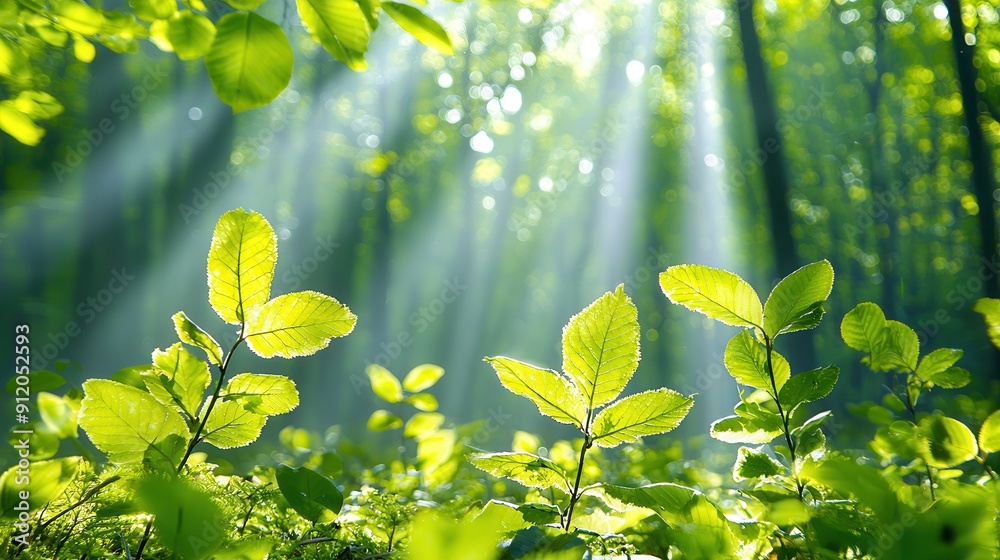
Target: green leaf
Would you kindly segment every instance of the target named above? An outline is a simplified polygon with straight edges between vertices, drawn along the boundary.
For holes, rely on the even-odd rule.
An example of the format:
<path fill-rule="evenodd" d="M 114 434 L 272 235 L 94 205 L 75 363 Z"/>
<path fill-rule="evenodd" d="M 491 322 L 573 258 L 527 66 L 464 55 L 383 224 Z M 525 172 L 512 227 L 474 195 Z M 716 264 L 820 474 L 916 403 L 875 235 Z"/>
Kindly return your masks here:
<path fill-rule="evenodd" d="M 571 488 L 564 472 L 557 464 L 550 460 L 530 453 L 520 452 L 505 452 L 503 453 L 475 453 L 469 456 L 469 462 L 474 466 L 494 476 L 509 479 L 528 487 L 541 489 L 556 488 L 568 492 Z"/>
<path fill-rule="evenodd" d="M 0 478 L 0 517 L 16 519 L 21 510 L 15 509 L 20 507 L 22 501 L 21 492 L 27 492 L 28 513 L 33 514 L 39 511 L 64 491 L 79 470 L 82 457 L 63 458 L 30 462 L 26 473 L 19 471 L 20 467 L 16 465 L 6 470 Z"/>
<path fill-rule="evenodd" d="M 438 402 L 434 395 L 427 393 L 419 393 L 407 396 L 404 400 L 412 405 L 418 410 L 426 412 L 432 412 L 437 410 L 438 406 Z"/>
<path fill-rule="evenodd" d="M 391 1 L 383 1 L 381 6 L 402 28 L 426 46 L 446 55 L 454 54 L 452 42 L 442 26 L 415 7 Z"/>
<path fill-rule="evenodd" d="M 78 431 L 78 410 L 62 397 L 46 392 L 40 392 L 37 396 L 37 400 L 40 417 L 46 426 L 60 439 L 73 438 L 77 437 Z"/>
<path fill-rule="evenodd" d="M 227 3 L 238 10 L 253 11 L 262 4 L 266 0 L 226 0 L 226 4 Z"/>
<path fill-rule="evenodd" d="M 145 452 L 142 460 L 143 466 L 152 471 L 174 476 L 177 472 L 177 467 L 182 460 L 187 450 L 187 442 L 180 436 L 172 434 L 160 442 L 149 446 Z"/>
<path fill-rule="evenodd" d="M 14 103 L 8 100 L 0 101 L 0 129 L 21 143 L 30 146 L 37 146 L 45 134 L 45 130 L 38 126 L 31 118 L 15 107 Z"/>
<path fill-rule="evenodd" d="M 370 416 L 367 422 L 367 428 L 374 431 L 385 431 L 402 427 L 403 423 L 402 419 L 395 415 L 385 410 L 375 410 Z"/>
<path fill-rule="evenodd" d="M 209 52 L 205 56 L 205 64 L 214 89 L 219 98 L 233 108 L 234 112 L 239 112 L 268 104 L 284 90 L 291 78 L 294 60 L 290 43 L 281 28 L 276 24 L 254 13 L 232 12 L 218 19 L 216 37 Z M 270 268 L 273 274 L 273 262 Z"/>
<path fill-rule="evenodd" d="M 136 14 L 139 18 L 151 21 L 170 18 L 169 17 L 177 11 L 177 5 L 176 0 L 129 0 L 129 4 L 134 8 Z"/>
<path fill-rule="evenodd" d="M 506 357 L 485 358 L 495 370 L 503 386 L 515 394 L 528 398 L 536 405 L 541 413 L 559 422 L 575 425 L 583 429 L 586 416 L 587 405 L 582 394 L 568 379 L 554 371 L 544 369 Z"/>
<path fill-rule="evenodd" d="M 941 348 L 933 351 L 924 356 L 920 361 L 916 369 L 917 375 L 924 380 L 930 380 L 933 376 L 945 371 L 954 365 L 964 354 L 962 350 L 947 348 Z"/>
<path fill-rule="evenodd" d="M 224 321 L 233 324 L 241 324 L 247 321 L 250 311 L 265 304 L 268 300 L 277 257 L 277 239 L 273 229 L 264 217 L 255 212 L 248 212 L 241 208 L 224 213 L 219 220 L 214 231 L 208 258 L 208 275 L 209 301 L 213 308 Z M 248 15 L 234 13 L 223 17 L 220 21 L 220 40 L 223 22 L 230 17 Z M 249 17 L 261 19 L 252 13 Z"/>
<path fill-rule="evenodd" d="M 662 388 L 657 390 L 643 392 L 621 399 L 601 411 L 593 421 L 594 441 L 598 446 L 609 448 L 625 443 L 636 441 L 641 437 L 669 432 L 678 426 L 687 414 L 694 402 L 693 397 L 685 397 L 671 389 Z"/>
<path fill-rule="evenodd" d="M 902 507 L 896 494 L 879 470 L 859 463 L 848 457 L 833 456 L 820 461 L 806 461 L 798 472 L 803 481 L 827 487 L 839 493 L 842 497 L 856 499 L 859 505 L 871 509 L 880 522 L 887 524 L 899 521 Z"/>
<path fill-rule="evenodd" d="M 938 468 L 948 468 L 958 465 L 974 458 L 978 452 L 978 448 L 975 437 L 969 428 L 960 421 L 937 414 L 921 419 L 918 426 L 921 434 L 929 443 L 928 455 L 923 458 L 930 466 Z"/>
<path fill-rule="evenodd" d="M 755 339 L 749 330 L 743 330 L 729 341 L 724 352 L 724 362 L 730 374 L 735 378 L 738 383 L 766 391 L 769 395 L 775 396 L 768 365 L 766 348 Z M 772 349 L 772 357 L 771 364 L 773 368 L 774 380 L 774 385 L 779 392 L 790 376 L 790 366 L 786 359 Z"/>
<path fill-rule="evenodd" d="M 305 467 L 296 468 L 283 465 L 276 468 L 276 478 L 280 491 L 288 502 L 302 517 L 311 522 L 326 521 L 332 520 L 339 514 L 343 504 L 343 495 L 332 481 L 320 474 Z"/>
<path fill-rule="evenodd" d="M 227 398 L 236 402 L 251 412 L 268 416 L 287 413 L 293 410 L 299 403 L 299 395 L 294 383 L 290 378 L 282 375 L 274 375 L 243 373 L 232 377 L 221 393 Z"/>
<path fill-rule="evenodd" d="M 47 370 L 32 370 L 29 375 L 29 389 L 32 394 L 44 391 L 51 391 L 59 388 L 67 382 L 60 374 Z M 11 377 L 6 384 L 6 391 L 11 394 L 15 393 L 18 386 L 17 377 Z"/>
<path fill-rule="evenodd" d="M 760 449 L 753 449 L 746 447 L 741 447 L 738 451 L 737 459 L 733 471 L 733 477 L 736 482 L 741 482 L 747 480 L 771 477 L 781 474 L 784 470 L 783 466 Z"/>
<path fill-rule="evenodd" d="M 399 381 L 390 371 L 378 364 L 370 364 L 365 370 L 371 384 L 373 392 L 381 399 L 390 403 L 397 403 L 403 400 L 403 391 Z"/>
<path fill-rule="evenodd" d="M 149 394 L 138 389 L 109 380 L 91 379 L 82 384 L 85 394 L 78 416 L 79 424 L 97 448 L 108 455 L 110 461 L 114 463 L 132 463 L 142 461 L 147 448 L 163 441 L 171 435 L 177 435 L 188 441 L 191 435 L 185 422 L 177 412 L 163 405 Z"/>
<path fill-rule="evenodd" d="M 989 338 L 995 347 L 1000 348 L 1000 299 L 990 298 L 982 298 L 975 303 L 972 309 L 977 312 L 983 315 L 987 326 L 987 330 Z"/>
<path fill-rule="evenodd" d="M 415 413 L 406 423 L 404 429 L 404 437 L 410 438 L 419 439 L 434 432 L 444 423 L 445 419 L 444 415 L 439 413 Z"/>
<path fill-rule="evenodd" d="M 816 312 L 817 306 L 826 300 L 832 289 L 834 277 L 834 270 L 828 261 L 824 260 L 801 267 L 787 276 L 773 289 L 764 306 L 764 333 L 772 339 L 779 334 L 802 330 L 803 318 L 807 319 L 807 324 L 812 324 L 811 318 Z"/>
<path fill-rule="evenodd" d="M 980 430 L 978 440 L 980 448 L 987 453 L 993 453 L 1000 450 L 1000 409 L 990 414 L 983 423 Z"/>
<path fill-rule="evenodd" d="M 146 392 L 148 391 L 142 374 L 155 368 L 152 364 L 142 364 L 123 368 L 117 371 L 110 376 L 111 380 L 142 390 Z"/>
<path fill-rule="evenodd" d="M 332 338 L 340 337 L 352 332 L 358 318 L 348 308 L 330 296 L 310 291 L 302 291 L 279 296 L 264 304 L 248 321 L 246 326 L 248 346 L 259 356 L 267 358 L 278 356 L 286 358 L 311 355 L 326 347 Z"/>
<path fill-rule="evenodd" d="M 763 322 L 763 310 L 758 296 L 751 286 L 737 275 L 730 272 L 705 266 L 688 264 L 671 267 L 660 274 L 660 285 L 666 296 L 673 302 L 729 325 L 748 327 L 760 327 Z"/>
<path fill-rule="evenodd" d="M 918 336 L 914 330 L 901 322 L 890 320 L 886 322 L 887 328 L 882 347 L 874 353 L 873 366 L 883 370 L 895 369 L 910 370 L 915 370 L 917 366 L 917 361 L 919 354 L 919 341 Z"/>
<path fill-rule="evenodd" d="M 412 393 L 417 393 L 425 390 L 433 386 L 444 374 L 444 369 L 439 366 L 431 364 L 423 364 L 417 366 L 410 370 L 403 380 L 402 386 L 405 390 Z"/>
<path fill-rule="evenodd" d="M 456 431 L 453 429 L 444 429 L 424 437 L 418 442 L 417 451 L 417 459 L 420 466 L 423 470 L 431 471 L 451 458 L 455 450 L 456 438 Z"/>
<path fill-rule="evenodd" d="M 186 413 L 190 418 L 194 418 L 211 380 L 208 364 L 192 355 L 181 343 L 176 343 L 165 351 L 157 349 L 152 354 L 154 368 L 140 373 L 148 391 L 161 403 L 167 406 L 174 407 L 180 412 Z"/>
<path fill-rule="evenodd" d="M 94 35 L 102 31 L 107 22 L 104 14 L 99 10 L 79 1 L 73 0 L 54 2 L 50 4 L 51 15 L 55 16 L 56 25 L 64 30 L 86 36 Z M 172 11 L 167 12 L 170 0 L 152 0 L 162 5 L 158 9 L 168 17 Z"/>
<path fill-rule="evenodd" d="M 841 335 L 846 344 L 852 348 L 872 355 L 881 350 L 887 329 L 887 323 L 883 312 L 877 304 L 866 302 L 858 305 L 844 316 L 841 325 Z"/>
<path fill-rule="evenodd" d="M 827 410 L 816 414 L 805 421 L 802 425 L 792 429 L 790 433 L 795 436 L 801 433 L 806 433 L 818 428 L 829 418 L 833 416 L 832 411 Z"/>
<path fill-rule="evenodd" d="M 230 523 L 221 509 L 210 496 L 183 479 L 172 480 L 156 478 L 147 478 L 135 482 L 135 493 L 140 510 L 152 515 L 156 541 L 171 551 L 179 558 L 196 560 L 206 558 L 218 547 Z"/>
<path fill-rule="evenodd" d="M 619 395 L 636 370 L 640 359 L 639 346 L 640 332 L 636 308 L 624 291 L 624 286 L 620 284 L 613 293 L 608 292 L 570 319 L 563 332 L 563 369 L 574 382 L 590 410 L 613 400 Z"/>
<path fill-rule="evenodd" d="M 216 29 L 213 23 L 208 18 L 187 10 L 175 13 L 168 19 L 166 36 L 178 57 L 182 60 L 193 60 L 203 56 L 211 49 L 216 33 Z"/>
<path fill-rule="evenodd" d="M 366 69 L 367 65 L 364 59 L 364 54 L 367 50 L 372 27 L 357 0 L 296 0 L 299 13 L 303 22 L 314 39 L 318 42 L 334 57 L 344 62 L 352 69 L 358 71 Z"/>
<path fill-rule="evenodd" d="M 711 436 L 721 441 L 732 443 L 744 443 L 759 444 L 768 443 L 783 432 L 781 424 L 776 414 L 772 417 L 761 413 L 753 417 L 747 417 L 738 414 L 717 420 L 711 424 L 710 431 Z"/>
<path fill-rule="evenodd" d="M 800 404 L 815 401 L 826 397 L 833 389 L 839 377 L 839 368 L 835 366 L 828 366 L 807 371 L 791 377 L 779 392 L 779 400 L 789 412 Z"/>
<path fill-rule="evenodd" d="M 964 387 L 970 383 L 972 379 L 970 372 L 962 368 L 953 366 L 930 377 L 930 381 L 939 387 L 951 389 Z"/>
<path fill-rule="evenodd" d="M 205 425 L 202 437 L 204 441 L 222 449 L 227 449 L 246 446 L 258 438 L 266 422 L 266 416 L 249 411 L 236 401 L 217 401 Z"/>
<path fill-rule="evenodd" d="M 181 341 L 187 344 L 198 347 L 205 351 L 210 362 L 217 365 L 221 365 L 223 356 L 221 347 L 213 337 L 188 318 L 184 312 L 177 312 L 172 317 L 176 332 Z"/>

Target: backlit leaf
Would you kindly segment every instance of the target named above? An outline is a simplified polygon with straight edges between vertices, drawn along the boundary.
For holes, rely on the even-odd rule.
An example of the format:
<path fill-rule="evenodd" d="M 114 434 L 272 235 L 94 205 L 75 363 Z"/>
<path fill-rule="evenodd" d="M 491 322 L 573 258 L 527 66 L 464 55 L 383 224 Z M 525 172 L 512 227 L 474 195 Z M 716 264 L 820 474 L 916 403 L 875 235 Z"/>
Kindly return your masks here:
<path fill-rule="evenodd" d="M 262 215 L 241 208 L 227 212 L 219 219 L 214 232 L 208 258 L 208 274 L 209 302 L 222 319 L 231 324 L 241 324 L 248 319 L 248 312 L 268 302 L 277 256 L 277 239 L 273 229 Z M 224 19 L 248 14 L 234 14 L 226 15 L 220 22 L 220 30 Z M 252 13 L 249 17 L 260 18 Z"/>
<path fill-rule="evenodd" d="M 505 357 L 485 359 L 495 370 L 502 384 L 513 393 L 527 398 L 535 404 L 541 413 L 559 422 L 573 424 L 582 428 L 586 417 L 586 403 L 582 394 L 568 379 L 554 371 L 538 368 L 532 365 Z"/>
<path fill-rule="evenodd" d="M 686 307 L 729 325 L 748 327 L 761 326 L 763 322 L 763 310 L 758 296 L 751 286 L 737 275 L 730 272 L 705 266 L 688 264 L 671 267 L 660 274 L 660 284 L 663 291 L 672 302 Z"/>
<path fill-rule="evenodd" d="M 772 339 L 780 333 L 802 330 L 794 326 L 805 314 L 814 312 L 816 305 L 826 300 L 832 289 L 834 277 L 834 270 L 828 261 L 824 260 L 801 267 L 787 276 L 774 287 L 764 306 L 764 332 Z"/>
<path fill-rule="evenodd" d="M 601 411 L 593 421 L 594 442 L 601 447 L 614 447 L 623 443 L 635 441 L 641 437 L 668 432 L 679 425 L 690 409 L 694 401 L 693 397 L 685 397 L 674 391 L 665 388 L 657 390 L 644 392 L 621 399 Z"/>
<path fill-rule="evenodd" d="M 290 82 L 293 66 L 293 52 L 284 31 L 276 24 L 254 13 L 233 12 L 223 16 L 216 22 L 217 32 L 211 48 L 205 56 L 205 64 L 214 89 L 219 98 L 238 112 L 266 105 L 276 98 Z M 273 262 L 270 268 L 273 274 Z"/>
<path fill-rule="evenodd" d="M 246 323 L 247 344 L 257 354 L 266 358 L 277 356 L 288 358 L 311 355 L 327 346 L 332 338 L 344 336 L 353 330 L 357 317 L 345 306 L 332 297 L 312 291 L 302 291 L 279 296 L 264 304 Z"/>

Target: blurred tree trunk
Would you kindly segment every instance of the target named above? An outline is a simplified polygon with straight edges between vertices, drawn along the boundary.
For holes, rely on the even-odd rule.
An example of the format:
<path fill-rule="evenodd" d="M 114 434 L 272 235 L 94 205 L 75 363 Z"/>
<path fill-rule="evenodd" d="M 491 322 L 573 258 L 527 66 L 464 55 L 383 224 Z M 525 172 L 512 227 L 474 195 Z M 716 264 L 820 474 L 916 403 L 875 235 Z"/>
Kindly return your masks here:
<path fill-rule="evenodd" d="M 987 263 L 994 264 L 997 258 L 996 205 L 993 195 L 994 188 L 991 150 L 987 143 L 979 121 L 982 112 L 980 108 L 979 95 L 976 83 L 978 79 L 974 59 L 974 47 L 966 43 L 966 29 L 961 16 L 961 7 L 960 0 L 942 0 L 948 11 L 952 35 L 951 40 L 956 60 L 958 78 L 963 101 L 963 110 L 969 139 L 970 159 L 973 166 L 973 189 L 979 204 L 979 222 L 982 256 Z M 994 274 L 986 283 L 986 293 L 991 297 L 1000 297 L 1000 275 Z"/>
<path fill-rule="evenodd" d="M 759 38 L 755 25 L 753 12 L 755 4 L 754 0 L 735 0 L 743 46 L 742 51 L 745 66 L 757 141 L 757 153 L 763 161 L 761 165 L 767 194 L 770 225 L 776 269 L 776 278 L 781 278 L 798 268 L 799 262 L 791 227 L 791 211 L 788 203 L 789 183 L 786 170 L 783 141 L 778 126 L 777 107 L 768 81 Z M 790 348 L 789 355 L 798 368 L 808 369 L 816 365 L 813 332 L 807 331 L 796 344 Z"/>

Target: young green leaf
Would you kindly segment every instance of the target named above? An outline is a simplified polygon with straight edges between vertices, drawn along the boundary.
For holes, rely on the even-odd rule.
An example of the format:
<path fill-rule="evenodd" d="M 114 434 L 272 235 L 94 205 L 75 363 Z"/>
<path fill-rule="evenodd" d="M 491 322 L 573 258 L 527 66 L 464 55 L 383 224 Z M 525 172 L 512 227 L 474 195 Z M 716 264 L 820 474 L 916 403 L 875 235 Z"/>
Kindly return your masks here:
<path fill-rule="evenodd" d="M 33 512 L 41 511 L 48 503 L 62 494 L 79 470 L 82 457 L 68 457 L 56 459 L 32 461 L 28 464 L 26 474 L 19 465 L 9 467 L 0 478 L 0 517 L 17 519 L 19 513 L 17 509 L 23 501 L 27 501 L 28 511 Z M 22 496 L 22 492 L 27 492 L 27 500 Z"/>
<path fill-rule="evenodd" d="M 397 403 L 403 400 L 403 390 L 398 379 L 388 370 L 380 365 L 376 364 L 369 364 L 366 369 L 366 374 L 368 377 L 374 394 L 383 400 L 389 403 Z"/>
<path fill-rule="evenodd" d="M 211 48 L 205 56 L 205 64 L 214 89 L 219 98 L 238 112 L 263 106 L 274 100 L 287 87 L 292 74 L 294 57 L 289 40 L 280 26 L 252 12 L 232 12 L 221 17 L 217 23 L 217 32 Z"/>
<path fill-rule="evenodd" d="M 817 305 L 825 301 L 832 290 L 834 275 L 833 269 L 828 261 L 824 260 L 801 267 L 790 274 L 778 283 L 769 296 L 764 306 L 764 333 L 772 339 L 779 334 L 802 330 L 804 317 L 807 324 L 812 324 L 810 317 L 816 314 Z"/>
<path fill-rule="evenodd" d="M 924 356 L 920 361 L 916 369 L 917 375 L 924 380 L 929 380 L 934 376 L 945 371 L 954 365 L 964 354 L 962 350 L 947 348 L 941 348 L 933 351 Z"/>
<path fill-rule="evenodd" d="M 39 392 L 37 398 L 39 415 L 46 426 L 60 439 L 73 438 L 77 437 L 78 431 L 78 416 L 77 409 L 65 398 L 46 392 Z"/>
<path fill-rule="evenodd" d="M 380 409 L 373 412 L 370 416 L 367 422 L 367 428 L 371 430 L 380 432 L 399 428 L 404 425 L 402 419 L 395 415 L 385 410 Z"/>
<path fill-rule="evenodd" d="M 337 516 L 343 506 L 343 495 L 333 481 L 306 467 L 290 467 L 286 465 L 280 465 L 276 470 L 276 479 L 281 493 L 292 507 L 307 520 L 313 523 L 320 521 L 331 520 Z"/>
<path fill-rule="evenodd" d="M 930 377 L 929 381 L 942 388 L 952 389 L 966 387 L 972 380 L 970 372 L 960 367 L 952 366 L 941 372 L 935 374 Z"/>
<path fill-rule="evenodd" d="M 269 416 L 287 413 L 294 409 L 299 403 L 299 395 L 293 381 L 286 376 L 245 373 L 232 377 L 223 390 L 222 395 L 231 400 L 236 402 L 248 410 L 255 413 Z"/>
<path fill-rule="evenodd" d="M 846 344 L 852 348 L 872 355 L 878 353 L 881 349 L 886 336 L 887 326 L 884 314 L 877 304 L 866 302 L 858 305 L 844 316 L 841 325 L 841 335 Z"/>
<path fill-rule="evenodd" d="M 402 385 L 405 390 L 412 393 L 417 393 L 425 390 L 433 386 L 444 374 L 444 369 L 439 366 L 431 364 L 423 364 L 417 366 L 410 370 L 403 380 Z"/>
<path fill-rule="evenodd" d="M 432 471 L 438 466 L 446 462 L 452 457 L 455 447 L 457 435 L 455 429 L 444 429 L 435 432 L 422 438 L 418 443 L 417 448 L 417 459 L 421 468 L 428 472 Z"/>
<path fill-rule="evenodd" d="M 733 471 L 733 477 L 736 482 L 740 482 L 762 478 L 773 477 L 784 472 L 784 467 L 774 459 L 769 456 L 760 449 L 753 449 L 746 447 L 741 447 L 738 451 L 737 459 Z"/>
<path fill-rule="evenodd" d="M 839 377 L 839 368 L 835 366 L 828 366 L 807 371 L 791 377 L 779 393 L 779 400 L 789 412 L 800 404 L 815 401 L 826 397 L 833 389 Z"/>
<path fill-rule="evenodd" d="M 266 422 L 266 417 L 248 410 L 238 403 L 231 401 L 221 401 L 216 403 L 206 423 L 201 437 L 204 441 L 222 449 L 242 447 L 254 442 L 260 435 L 262 429 Z"/>
<path fill-rule="evenodd" d="M 185 313 L 182 311 L 174 314 L 172 317 L 176 332 L 180 340 L 185 343 L 200 348 L 205 351 L 210 362 L 216 365 L 221 365 L 223 357 L 222 349 L 218 342 L 209 334 L 188 318 Z"/>
<path fill-rule="evenodd" d="M 108 455 L 112 463 L 133 463 L 142 461 L 144 453 L 150 446 L 161 442 L 172 434 L 178 435 L 187 441 L 191 436 L 187 425 L 177 412 L 163 405 L 149 394 L 138 389 L 109 380 L 91 379 L 82 384 L 85 394 L 78 416 L 79 423 L 95 446 Z"/>
<path fill-rule="evenodd" d="M 740 443 L 761 444 L 768 443 L 782 434 L 782 426 L 777 422 L 768 422 L 735 415 L 717 420 L 710 425 L 710 433 L 713 438 L 729 443 Z"/>
<path fill-rule="evenodd" d="M 180 60 L 193 60 L 205 55 L 211 47 L 215 37 L 216 29 L 213 23 L 206 17 L 195 13 L 189 10 L 175 12 L 167 21 L 167 38 Z"/>
<path fill-rule="evenodd" d="M 296 0 L 300 17 L 313 38 L 323 46 L 331 55 L 347 64 L 352 70 L 363 71 L 367 66 L 364 60 L 364 54 L 368 47 L 372 27 L 361 6 L 356 0 Z"/>
<path fill-rule="evenodd" d="M 614 292 L 608 292 L 570 319 L 563 332 L 563 369 L 575 383 L 588 408 L 592 409 L 612 401 L 620 394 L 636 370 L 640 359 L 639 344 L 639 326 L 636 307 L 625 293 L 623 285 L 619 285 Z"/>
<path fill-rule="evenodd" d="M 694 402 L 693 397 L 686 397 L 669 389 L 663 388 L 656 390 L 639 393 L 617 401 L 601 411 L 594 420 L 594 442 L 599 446 L 608 448 L 637 440 L 641 437 L 668 432 L 677 427 L 687 414 Z"/>
<path fill-rule="evenodd" d="M 407 421 L 404 427 L 404 437 L 410 438 L 419 439 L 434 432 L 444 423 L 445 419 L 444 415 L 437 413 L 416 413 Z"/>
<path fill-rule="evenodd" d="M 505 357 L 485 358 L 495 370 L 503 386 L 515 394 L 528 398 L 536 405 L 541 413 L 559 422 L 575 425 L 583 430 L 587 412 L 587 404 L 579 390 L 567 379 L 555 371 L 538 368 L 532 365 Z"/>
<path fill-rule="evenodd" d="M 978 452 L 978 448 L 975 437 L 966 425 L 954 419 L 938 414 L 923 418 L 919 424 L 920 433 L 929 443 L 928 455 L 923 458 L 930 466 L 938 468 L 948 468 L 958 465 L 974 458 Z"/>
<path fill-rule="evenodd" d="M 980 448 L 987 453 L 994 453 L 1000 450 L 1000 409 L 990 414 L 983 423 L 980 430 L 978 440 Z"/>
<path fill-rule="evenodd" d="M 167 406 L 174 407 L 180 412 L 186 413 L 193 419 L 211 379 L 207 363 L 195 357 L 180 343 L 176 343 L 164 351 L 157 349 L 152 354 L 154 368 L 140 373 L 148 391 L 161 403 Z"/>
<path fill-rule="evenodd" d="M 176 0 L 129 0 L 129 4 L 134 8 L 136 14 L 139 18 L 151 21 L 168 18 L 177 11 L 177 5 Z"/>
<path fill-rule="evenodd" d="M 664 293 L 673 303 L 682 305 L 726 324 L 745 327 L 760 327 L 763 321 L 763 310 L 758 296 L 751 286 L 737 275 L 730 272 L 701 265 L 677 265 L 669 268 L 660 274 L 660 284 Z"/>
<path fill-rule="evenodd" d="M 311 355 L 327 346 L 332 338 L 344 336 L 352 331 L 358 318 L 346 307 L 330 296 L 311 291 L 302 291 L 279 296 L 264 304 L 246 323 L 246 337 L 249 347 L 259 356 L 267 358 L 278 356 L 286 358 Z"/>
<path fill-rule="evenodd" d="M 380 5 L 400 26 L 415 38 L 426 46 L 435 50 L 444 55 L 450 55 L 454 54 L 452 42 L 444 28 L 438 23 L 413 6 L 391 1 L 383 1 Z"/>
<path fill-rule="evenodd" d="M 974 303 L 973 310 L 983 315 L 988 328 L 987 330 L 989 338 L 995 347 L 1000 348 L 1000 299 L 992 298 L 983 298 Z"/>
<path fill-rule="evenodd" d="M 738 383 L 763 390 L 775 397 L 775 388 L 780 391 L 790 376 L 790 366 L 786 359 L 776 352 L 772 351 L 771 367 L 773 368 L 774 383 L 773 387 L 768 365 L 766 348 L 755 339 L 749 330 L 743 330 L 729 341 L 724 352 L 724 362 L 730 374 L 735 378 Z"/>
<path fill-rule="evenodd" d="M 527 487 L 543 489 L 555 488 L 569 493 L 571 487 L 565 473 L 557 464 L 550 460 L 530 453 L 518 452 L 506 452 L 504 453 L 475 453 L 469 456 L 469 462 L 478 468 L 494 476 L 510 479 Z"/>
<path fill-rule="evenodd" d="M 229 324 L 241 324 L 247 321 L 249 312 L 268 301 L 277 257 L 277 239 L 272 227 L 262 215 L 239 208 L 225 213 L 219 220 L 214 231 L 208 257 L 208 274 L 209 302 L 218 315 Z M 231 13 L 220 19 L 220 28 L 227 18 L 238 17 L 263 19 L 253 14 Z M 226 60 L 226 65 L 235 64 Z"/>
<path fill-rule="evenodd" d="M 426 412 L 432 412 L 437 410 L 438 406 L 438 402 L 434 395 L 427 393 L 418 393 L 409 395 L 405 398 L 405 402 L 412 404 L 418 410 Z"/>
<path fill-rule="evenodd" d="M 887 370 L 892 369 L 915 370 L 918 365 L 917 361 L 919 354 L 919 340 L 915 330 L 898 321 L 890 320 L 886 322 L 887 328 L 882 347 L 874 353 L 872 367 Z"/>

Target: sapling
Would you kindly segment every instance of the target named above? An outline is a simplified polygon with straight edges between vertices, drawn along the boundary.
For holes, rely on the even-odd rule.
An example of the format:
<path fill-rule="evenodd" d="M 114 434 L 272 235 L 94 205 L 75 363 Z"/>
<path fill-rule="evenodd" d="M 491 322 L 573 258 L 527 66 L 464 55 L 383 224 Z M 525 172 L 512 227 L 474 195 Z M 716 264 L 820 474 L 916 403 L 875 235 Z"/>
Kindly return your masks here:
<path fill-rule="evenodd" d="M 637 369 L 640 360 L 639 327 L 636 307 L 625 293 L 623 284 L 613 292 L 606 293 L 570 320 L 563 330 L 563 374 L 505 357 L 487 358 L 505 388 L 532 401 L 542 414 L 558 422 L 573 425 L 583 436 L 576 471 L 570 474 L 552 460 L 527 452 L 478 453 L 469 457 L 473 465 L 495 476 L 507 478 L 529 487 L 543 489 L 553 488 L 566 496 L 564 508 L 557 507 L 561 527 L 571 530 L 575 507 L 588 488 L 583 485 L 583 471 L 588 450 L 595 446 L 610 448 L 650 435 L 666 433 L 679 425 L 693 404 L 693 399 L 666 388 L 644 392 L 617 399 Z"/>

